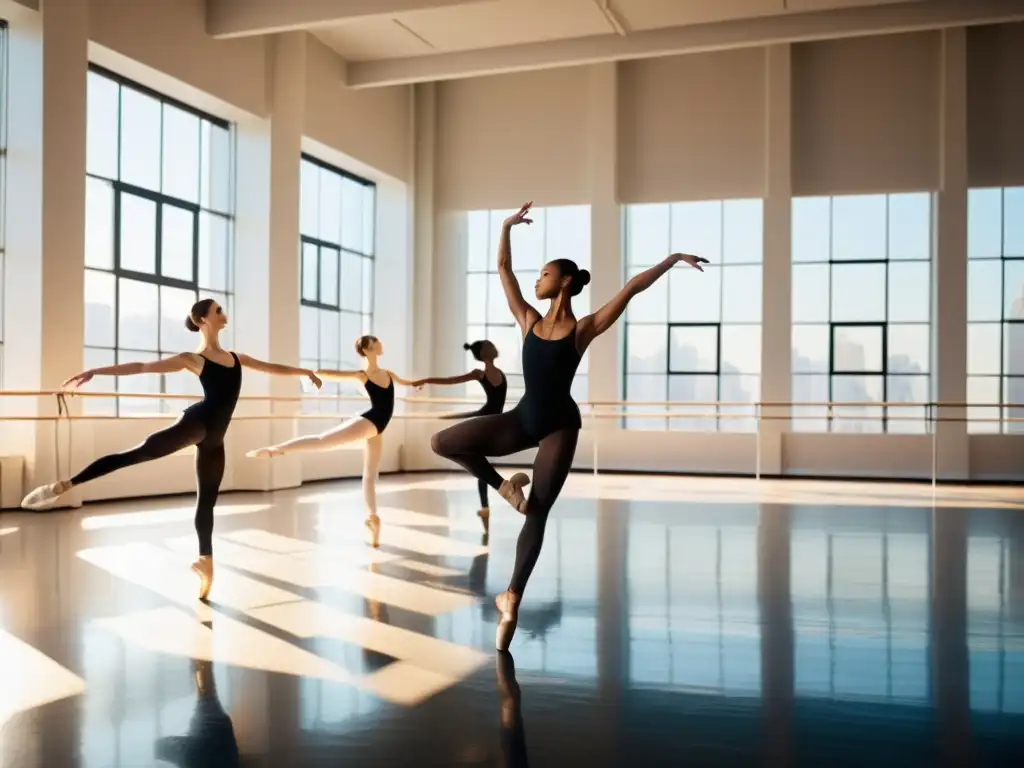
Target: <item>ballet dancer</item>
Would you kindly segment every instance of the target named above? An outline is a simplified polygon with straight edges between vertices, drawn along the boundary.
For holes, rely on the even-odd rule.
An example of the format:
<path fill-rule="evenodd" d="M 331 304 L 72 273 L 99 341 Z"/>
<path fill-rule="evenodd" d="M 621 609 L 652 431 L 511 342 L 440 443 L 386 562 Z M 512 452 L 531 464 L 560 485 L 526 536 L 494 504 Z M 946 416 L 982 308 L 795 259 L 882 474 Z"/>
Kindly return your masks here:
<path fill-rule="evenodd" d="M 391 371 L 378 367 L 378 357 L 383 354 L 383 345 L 376 336 L 364 335 L 355 340 L 355 351 L 365 360 L 363 369 L 346 371 L 318 370 L 315 375 L 328 380 L 358 380 L 363 384 L 371 403 L 370 409 L 335 428 L 319 434 L 300 437 L 267 447 L 248 452 L 247 456 L 254 458 L 265 458 L 300 452 L 335 450 L 349 443 L 365 440 L 362 488 L 368 512 L 366 523 L 373 547 L 379 547 L 380 523 L 376 503 L 376 485 L 382 450 L 383 434 L 393 415 L 394 405 L 394 381 L 406 386 L 415 386 L 416 382 L 406 380 Z"/>
<path fill-rule="evenodd" d="M 306 376 L 319 388 L 322 382 L 312 371 L 263 361 L 225 350 L 219 345 L 219 333 L 228 324 L 228 318 L 222 307 L 211 298 L 195 302 L 184 322 L 189 331 L 201 333 L 201 341 L 196 353 L 183 353 L 163 360 L 127 363 L 87 370 L 68 379 L 62 386 L 73 391 L 100 375 L 121 376 L 148 373 L 170 373 L 185 370 L 198 376 L 203 390 L 203 400 L 186 408 L 176 423 L 151 435 L 134 448 L 97 459 L 72 478 L 41 486 L 29 493 L 22 502 L 22 508 L 37 510 L 54 506 L 58 498 L 73 488 L 123 468 L 165 457 L 190 446 L 196 446 L 197 501 L 195 523 L 199 544 L 199 558 L 191 567 L 200 579 L 200 599 L 206 599 L 213 583 L 212 535 L 214 523 L 214 511 L 225 466 L 224 438 L 232 417 L 240 391 L 243 367 L 274 375 Z"/>
<path fill-rule="evenodd" d="M 464 349 L 469 350 L 475 359 L 484 363 L 483 369 L 475 369 L 459 376 L 443 378 L 432 378 L 422 379 L 414 383 L 419 386 L 429 384 L 446 386 L 464 383 L 475 380 L 479 382 L 485 393 L 486 401 L 482 407 L 473 412 L 444 416 L 443 419 L 462 419 L 503 413 L 507 393 L 507 379 L 503 371 L 495 366 L 494 361 L 499 354 L 494 344 L 488 340 L 479 340 L 469 344 L 464 344 Z M 478 491 L 480 502 L 479 516 L 486 532 L 489 527 L 489 515 L 488 484 L 482 479 L 478 479 Z"/>
<path fill-rule="evenodd" d="M 541 550 L 548 515 L 570 471 L 581 426 L 581 414 L 569 391 L 582 355 L 594 339 L 608 330 L 625 310 L 630 300 L 682 261 L 701 271 L 706 259 L 688 254 L 674 254 L 629 280 L 614 298 L 595 312 L 577 321 L 570 301 L 590 282 L 590 273 L 568 259 L 557 259 L 542 266 L 535 288 L 536 299 L 551 301 L 544 317 L 524 299 L 512 266 L 510 237 L 513 226 L 533 223 L 528 216 L 532 203 L 527 203 L 503 223 L 498 250 L 498 272 L 510 309 L 524 337 L 522 355 L 525 394 L 514 409 L 499 415 L 481 416 L 450 427 L 432 436 L 432 448 L 437 454 L 456 463 L 497 490 L 498 494 L 526 517 L 517 544 L 515 563 L 508 589 L 495 599 L 499 615 L 496 637 L 497 650 L 507 650 L 517 626 L 519 603 Z M 497 473 L 486 457 L 506 456 L 533 447 L 539 447 L 533 465 L 533 487 L 528 499 L 522 491 L 531 481 L 523 472 L 506 479 Z"/>

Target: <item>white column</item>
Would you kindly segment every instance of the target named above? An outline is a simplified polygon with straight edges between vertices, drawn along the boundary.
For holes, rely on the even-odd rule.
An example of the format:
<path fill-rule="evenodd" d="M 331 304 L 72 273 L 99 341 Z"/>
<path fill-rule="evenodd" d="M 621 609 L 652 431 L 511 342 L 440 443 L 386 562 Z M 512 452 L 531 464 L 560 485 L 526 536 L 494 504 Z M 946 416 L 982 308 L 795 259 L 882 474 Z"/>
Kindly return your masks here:
<path fill-rule="evenodd" d="M 966 31 L 963 27 L 943 30 L 941 69 L 940 153 L 941 185 L 936 197 L 935 220 L 935 257 L 933 303 L 934 396 L 938 402 L 964 402 L 966 398 L 967 351 L 967 86 Z M 937 425 L 937 476 L 942 479 L 966 479 L 969 474 L 969 443 L 964 408 L 941 408 L 939 417 L 961 421 L 945 421 Z"/>
<path fill-rule="evenodd" d="M 791 210 L 792 188 L 791 176 L 792 154 L 791 115 L 791 49 L 789 45 L 777 45 L 766 48 L 766 185 L 763 212 L 763 270 L 762 303 L 761 400 L 767 402 L 788 402 L 791 398 Z M 763 474 L 774 475 L 782 474 L 782 441 L 788 422 L 783 420 L 763 420 L 760 424 L 760 469 Z M 764 408 L 763 416 L 788 416 L 789 408 Z"/>

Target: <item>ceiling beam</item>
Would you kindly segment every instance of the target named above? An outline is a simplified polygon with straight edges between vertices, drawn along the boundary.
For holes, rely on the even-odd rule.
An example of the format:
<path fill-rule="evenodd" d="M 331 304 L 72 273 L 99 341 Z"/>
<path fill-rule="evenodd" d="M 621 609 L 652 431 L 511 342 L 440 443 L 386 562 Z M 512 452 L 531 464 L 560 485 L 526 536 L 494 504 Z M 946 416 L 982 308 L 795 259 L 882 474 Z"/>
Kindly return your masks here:
<path fill-rule="evenodd" d="M 784 15 L 633 32 L 623 37 L 614 34 L 389 60 L 348 63 L 347 81 L 348 87 L 361 88 L 457 79 L 502 73 L 591 64 L 595 63 L 778 44 L 927 30 L 1024 20 L 1024 0 L 930 0 L 919 2 Z"/>
<path fill-rule="evenodd" d="M 479 3 L 486 0 L 207 0 L 206 13 L 206 30 L 209 35 L 216 38 L 233 38 L 331 26 L 350 20 L 375 16 L 392 16 L 396 14 Z"/>

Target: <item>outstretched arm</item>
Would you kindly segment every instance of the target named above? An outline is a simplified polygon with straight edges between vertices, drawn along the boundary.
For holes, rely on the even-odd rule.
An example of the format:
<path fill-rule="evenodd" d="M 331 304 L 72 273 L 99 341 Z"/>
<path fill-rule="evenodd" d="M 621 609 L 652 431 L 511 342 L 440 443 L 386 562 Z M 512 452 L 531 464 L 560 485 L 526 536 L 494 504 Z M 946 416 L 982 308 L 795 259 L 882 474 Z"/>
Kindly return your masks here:
<path fill-rule="evenodd" d="M 322 382 L 312 370 L 299 368 L 291 366 L 273 363 L 257 359 L 244 354 L 238 354 L 239 362 L 244 366 L 265 373 L 272 375 L 287 376 L 307 376 L 314 385 L 318 389 L 322 386 Z"/>
<path fill-rule="evenodd" d="M 198 367 L 193 355 L 184 353 L 164 359 L 148 362 L 135 362 L 97 368 L 84 371 L 63 382 L 62 389 L 75 389 L 87 383 L 96 375 L 121 376 L 149 373 L 171 373 L 186 369 L 194 370 Z"/>
<path fill-rule="evenodd" d="M 389 370 L 388 372 L 393 380 L 404 386 L 414 387 L 418 387 L 422 386 L 422 380 L 408 380 Z"/>
<path fill-rule="evenodd" d="M 607 331 L 619 318 L 626 308 L 631 299 L 651 286 L 677 263 L 684 262 L 703 272 L 701 265 L 709 261 L 694 255 L 676 253 L 671 255 L 658 264 L 638 274 L 629 280 L 612 299 L 595 312 L 579 321 L 577 328 L 577 339 L 581 354 L 596 337 Z"/>
<path fill-rule="evenodd" d="M 461 375 L 449 377 L 433 377 L 421 379 L 412 382 L 412 386 L 420 387 L 426 385 L 454 385 L 479 380 L 483 374 L 480 370 L 474 370 Z"/>
<path fill-rule="evenodd" d="M 526 204 L 515 214 L 504 221 L 500 237 L 498 251 L 498 272 L 508 305 L 521 330 L 525 334 L 535 320 L 535 316 L 539 318 L 539 313 L 524 299 L 517 279 L 514 274 L 512 267 L 510 233 L 513 226 L 524 223 L 528 225 L 532 223 L 532 219 L 526 217 L 533 203 Z"/>
<path fill-rule="evenodd" d="M 340 371 L 332 370 L 318 369 L 315 374 L 321 378 L 335 381 L 356 379 L 362 382 L 366 377 L 365 372 L 361 370 Z"/>

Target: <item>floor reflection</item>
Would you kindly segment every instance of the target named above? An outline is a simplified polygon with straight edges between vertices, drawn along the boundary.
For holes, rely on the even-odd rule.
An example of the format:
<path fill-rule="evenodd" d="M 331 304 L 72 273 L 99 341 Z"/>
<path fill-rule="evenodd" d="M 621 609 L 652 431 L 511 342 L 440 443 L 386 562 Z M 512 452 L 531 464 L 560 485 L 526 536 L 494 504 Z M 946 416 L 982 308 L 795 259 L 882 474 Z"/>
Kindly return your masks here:
<path fill-rule="evenodd" d="M 379 491 L 384 527 L 379 551 L 364 546 L 358 484 L 339 482 L 308 491 L 228 495 L 218 513 L 215 547 L 219 574 L 209 604 L 198 603 L 188 565 L 195 546 L 190 517 L 180 499 L 125 502 L 42 516 L 7 514 L 0 530 L 0 766 L 273 765 L 528 765 L 523 722 L 529 722 L 531 764 L 588 766 L 704 764 L 839 765 L 889 764 L 1020 765 L 1024 735 L 1024 488 L 941 488 L 933 500 L 927 486 L 573 475 L 547 530 L 545 549 L 528 590 L 511 654 L 494 654 L 494 596 L 508 584 L 521 517 L 498 507 L 483 531 L 473 482 L 455 474 L 388 478 Z"/>

